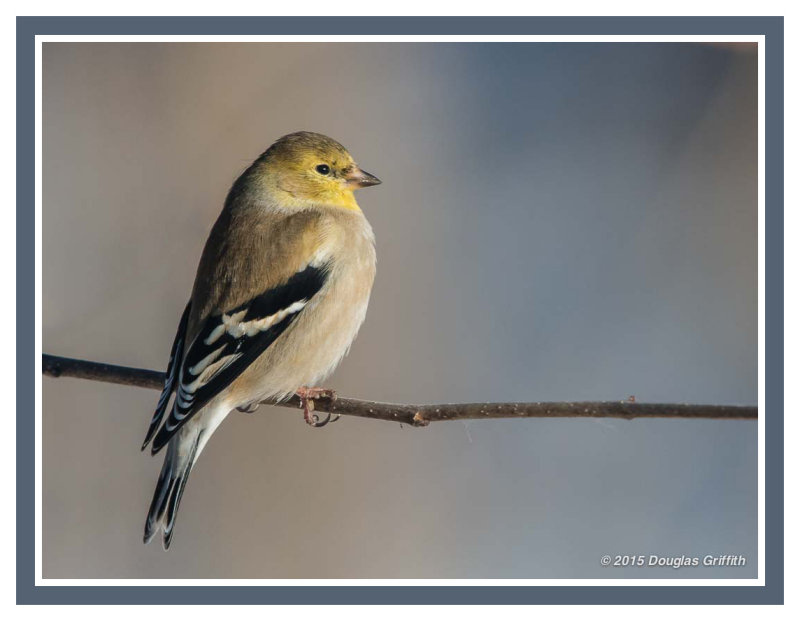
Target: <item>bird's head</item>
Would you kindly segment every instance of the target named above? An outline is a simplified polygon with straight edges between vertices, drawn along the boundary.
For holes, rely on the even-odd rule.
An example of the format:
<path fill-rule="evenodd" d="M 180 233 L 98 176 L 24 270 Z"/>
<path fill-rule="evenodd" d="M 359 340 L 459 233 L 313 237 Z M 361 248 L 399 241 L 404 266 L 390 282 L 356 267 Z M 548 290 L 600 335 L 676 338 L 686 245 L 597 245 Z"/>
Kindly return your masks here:
<path fill-rule="evenodd" d="M 336 141 L 324 135 L 310 132 L 297 132 L 278 139 L 258 160 L 258 174 L 265 188 L 279 204 L 288 208 L 301 208 L 309 206 L 328 206 L 355 210 L 359 209 L 353 194 L 354 190 L 382 183 L 378 178 L 360 169 L 346 149 Z"/>

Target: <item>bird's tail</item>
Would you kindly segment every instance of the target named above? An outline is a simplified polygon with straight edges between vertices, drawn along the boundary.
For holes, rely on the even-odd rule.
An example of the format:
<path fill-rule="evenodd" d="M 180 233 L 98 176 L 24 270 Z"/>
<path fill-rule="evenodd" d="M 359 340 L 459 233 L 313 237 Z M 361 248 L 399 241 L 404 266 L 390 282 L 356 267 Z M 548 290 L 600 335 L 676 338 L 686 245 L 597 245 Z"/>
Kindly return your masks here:
<path fill-rule="evenodd" d="M 192 468 L 199 454 L 198 448 L 203 431 L 194 426 L 184 430 L 170 440 L 167 451 L 148 514 L 144 531 L 143 543 L 148 543 L 159 530 L 163 530 L 163 546 L 165 550 L 169 548 L 172 538 L 175 521 L 183 492 Z"/>

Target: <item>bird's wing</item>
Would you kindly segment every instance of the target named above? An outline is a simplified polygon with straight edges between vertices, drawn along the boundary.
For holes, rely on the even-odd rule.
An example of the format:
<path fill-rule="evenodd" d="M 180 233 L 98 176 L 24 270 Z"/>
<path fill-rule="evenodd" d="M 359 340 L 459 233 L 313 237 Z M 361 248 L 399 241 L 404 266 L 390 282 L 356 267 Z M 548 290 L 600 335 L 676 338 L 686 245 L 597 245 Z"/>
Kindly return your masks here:
<path fill-rule="evenodd" d="M 327 277 L 327 265 L 316 266 L 310 263 L 282 283 L 266 290 L 246 302 L 219 314 L 212 314 L 200 325 L 199 330 L 183 359 L 178 376 L 177 391 L 172 410 L 153 440 L 152 453 L 158 452 L 191 417 L 232 382 L 286 330 L 323 286 Z"/>
<path fill-rule="evenodd" d="M 182 315 L 172 347 L 165 378 L 165 384 L 152 419 L 143 444 L 141 448 L 144 449 L 153 437 L 160 425 L 171 396 L 175 389 L 175 380 L 177 376 L 177 370 L 180 366 L 183 355 L 187 329 L 187 325 L 191 306 L 191 301 L 187 305 Z"/>

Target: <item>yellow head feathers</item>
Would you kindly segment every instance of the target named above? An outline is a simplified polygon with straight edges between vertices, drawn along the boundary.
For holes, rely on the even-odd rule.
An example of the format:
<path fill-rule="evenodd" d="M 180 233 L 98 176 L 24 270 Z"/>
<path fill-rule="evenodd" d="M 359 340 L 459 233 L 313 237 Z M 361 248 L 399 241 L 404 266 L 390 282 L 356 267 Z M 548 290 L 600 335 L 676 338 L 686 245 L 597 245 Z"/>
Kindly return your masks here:
<path fill-rule="evenodd" d="M 379 184 L 380 180 L 360 169 L 346 149 L 336 141 L 324 135 L 310 132 L 298 132 L 281 137 L 266 151 L 259 158 L 254 165 L 256 180 L 261 189 L 269 193 L 278 205 L 289 209 L 316 206 L 325 206 L 359 210 L 352 192 L 356 189 Z"/>

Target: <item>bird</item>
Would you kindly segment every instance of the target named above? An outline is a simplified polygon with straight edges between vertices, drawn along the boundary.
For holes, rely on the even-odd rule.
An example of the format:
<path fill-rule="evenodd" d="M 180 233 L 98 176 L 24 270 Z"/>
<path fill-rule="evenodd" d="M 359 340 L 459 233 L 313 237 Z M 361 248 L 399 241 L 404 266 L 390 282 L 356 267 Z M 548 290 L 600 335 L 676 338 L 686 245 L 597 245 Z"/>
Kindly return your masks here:
<path fill-rule="evenodd" d="M 153 456 L 166 446 L 166 453 L 146 519 L 143 539 L 146 544 L 161 530 L 164 550 L 170 548 L 179 506 L 190 473 L 212 434 L 232 410 L 252 411 L 262 399 L 281 401 L 298 394 L 307 424 L 322 426 L 312 413 L 313 399 L 333 394 L 316 386 L 331 374 L 348 351 L 364 321 L 376 271 L 375 236 L 352 192 L 382 183 L 377 177 L 361 169 L 341 143 L 319 133 L 300 131 L 280 137 L 234 181 L 202 252 L 190 298 L 180 319 L 170 354 L 164 385 L 141 450 L 150 445 Z"/>

